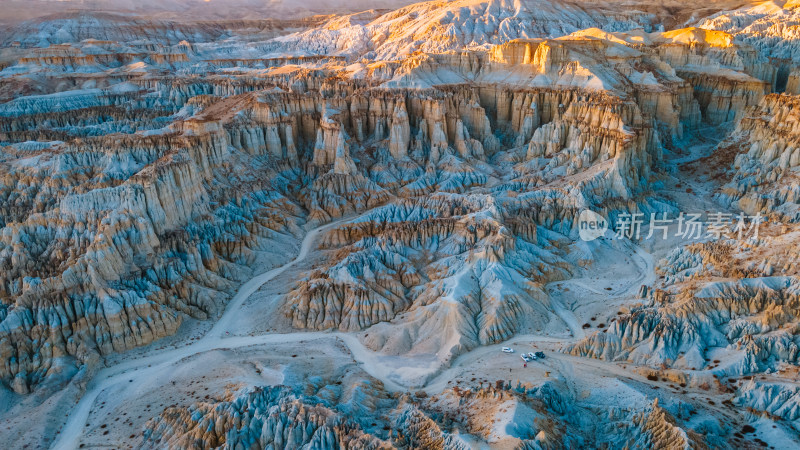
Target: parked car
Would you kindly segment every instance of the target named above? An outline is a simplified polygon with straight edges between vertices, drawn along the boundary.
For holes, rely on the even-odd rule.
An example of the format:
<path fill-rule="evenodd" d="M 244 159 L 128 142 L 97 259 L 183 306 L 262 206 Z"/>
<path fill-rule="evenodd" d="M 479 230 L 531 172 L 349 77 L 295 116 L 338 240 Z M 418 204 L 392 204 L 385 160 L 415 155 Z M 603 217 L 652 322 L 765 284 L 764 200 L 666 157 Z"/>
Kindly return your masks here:
<path fill-rule="evenodd" d="M 523 354 L 519 356 L 524 360 L 522 361 L 526 362 L 526 363 L 531 361 L 531 360 L 528 356 L 528 355 Z"/>
<path fill-rule="evenodd" d="M 507 353 L 514 353 L 514 350 L 512 348 L 508 347 L 503 347 L 502 350 L 502 352 Z"/>
<path fill-rule="evenodd" d="M 545 354 L 543 352 L 539 351 L 538 350 L 535 354 L 536 357 L 540 359 L 544 359 L 545 358 Z"/>

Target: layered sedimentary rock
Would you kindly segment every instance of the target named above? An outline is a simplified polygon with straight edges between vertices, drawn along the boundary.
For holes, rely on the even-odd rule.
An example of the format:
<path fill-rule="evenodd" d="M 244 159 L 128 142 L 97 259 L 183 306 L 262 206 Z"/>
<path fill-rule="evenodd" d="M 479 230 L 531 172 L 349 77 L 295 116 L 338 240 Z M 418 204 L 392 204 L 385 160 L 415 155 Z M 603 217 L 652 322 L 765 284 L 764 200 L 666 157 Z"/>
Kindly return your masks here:
<path fill-rule="evenodd" d="M 734 73 L 729 76 L 688 71 L 677 73 L 694 86 L 697 99 L 704 117 L 709 123 L 717 125 L 726 122 L 734 121 L 739 113 L 749 106 L 757 105 L 765 95 L 769 93 L 769 85 L 765 82 L 749 76 Z"/>
<path fill-rule="evenodd" d="M 474 346 L 506 339 L 518 330 L 522 316 L 541 326 L 548 307 L 541 286 L 571 273 L 556 239 L 541 237 L 538 227 L 569 235 L 579 209 L 594 206 L 605 212 L 653 207 L 641 200 L 661 159 L 661 131 L 676 139 L 700 120 L 690 84 L 673 75 L 654 52 L 644 52 L 610 37 L 580 36 L 562 40 L 516 41 L 482 52 L 440 59 L 465 78 L 460 83 L 419 89 L 404 88 L 385 78 L 419 79 L 432 67 L 427 62 L 373 72 L 373 77 L 349 81 L 346 72 L 334 75 L 330 60 L 314 60 L 319 68 L 283 71 L 270 68 L 263 77 L 210 76 L 203 79 L 167 76 L 135 77 L 101 88 L 19 98 L 3 105 L 5 138 L 20 141 L 43 136 L 56 143 L 40 148 L 17 142 L 5 150 L 8 173 L 5 184 L 7 288 L 9 319 L 52 309 L 51 301 L 28 307 L 25 295 L 56 296 L 71 305 L 83 294 L 98 299 L 73 319 L 54 309 L 64 327 L 95 311 L 106 296 L 124 295 L 115 283 L 128 283 L 134 303 L 152 305 L 142 318 L 161 317 L 146 333 L 133 320 L 105 326 L 115 314 L 103 314 L 99 332 L 55 338 L 49 345 L 64 347 L 63 340 L 82 344 L 58 352 L 88 361 L 90 354 L 130 348 L 174 332 L 184 313 L 201 318 L 216 314 L 221 303 L 210 294 L 234 287 L 239 265 L 248 264 L 273 232 L 293 230 L 299 215 L 309 225 L 388 204 L 364 220 L 379 223 L 387 213 L 394 222 L 326 243 L 333 258 L 325 267 L 307 275 L 287 298 L 292 324 L 303 328 L 357 330 L 395 319 L 400 312 L 413 311 L 417 318 L 409 329 L 418 336 L 410 342 L 374 341 L 374 347 L 406 348 L 414 342 L 449 343 L 444 359 Z M 30 338 L 40 320 L 20 319 L 23 328 L 9 325 L 7 381 L 20 375 L 32 385 L 46 376 L 48 358 L 19 363 L 37 351 L 16 344 Z M 13 244 L 43 222 L 36 235 L 59 236 L 80 233 L 84 243 L 47 254 L 57 271 L 31 272 L 43 250 L 26 249 L 18 255 Z M 529 72 L 507 85 L 492 83 L 494 75 Z M 457 299 L 451 308 L 424 308 L 443 296 Z M 147 265 L 160 256 L 181 260 L 163 269 Z M 193 59 L 203 51 L 183 42 L 174 47 Z M 236 175 L 231 167 L 252 160 L 259 169 Z M 174 286 L 188 281 L 188 300 L 176 301 Z M 663 65 L 650 72 L 652 84 L 635 67 L 647 63 Z M 87 54 L 85 44 L 80 53 L 66 45 L 59 51 L 71 57 Z M 443 338 L 428 339 L 440 327 L 450 330 Z M 252 180 L 247 190 L 234 185 L 241 180 Z M 482 186 L 489 189 L 476 196 L 467 192 Z M 157 287 L 141 288 L 141 276 Z M 112 141 L 106 133 L 129 133 Z M 37 58 L 27 65 L 54 64 Z M 414 197 L 446 192 L 423 201 Z M 114 49 L 114 43 L 98 43 L 99 48 Z M 175 247 L 164 248 L 165 235 Z M 38 216 L 24 211 L 32 204 Z M 99 235 L 110 242 L 92 242 Z"/>
<path fill-rule="evenodd" d="M 634 434 L 636 434 L 635 442 L 629 444 L 633 447 L 655 447 L 669 449 L 702 448 L 705 444 L 703 436 L 695 432 L 688 432 L 675 424 L 676 420 L 666 411 L 658 406 L 657 398 L 650 411 L 640 413 L 634 416 L 632 423 L 633 427 L 640 428 Z"/>
<path fill-rule="evenodd" d="M 336 262 L 322 272 L 311 273 L 289 296 L 294 323 L 299 326 L 325 329 L 360 330 L 378 322 L 390 320 L 413 305 L 414 314 L 420 314 L 420 323 L 415 327 L 429 330 L 451 328 L 455 336 L 461 335 L 459 347 L 472 347 L 482 342 L 493 342 L 510 336 L 524 311 L 540 308 L 541 292 L 535 286 L 525 287 L 525 277 L 542 282 L 564 275 L 566 263 L 540 249 L 535 227 L 524 230 L 515 225 L 521 222 L 518 209 L 500 213 L 491 197 L 472 196 L 466 197 L 439 195 L 422 201 L 406 201 L 381 208 L 359 222 L 332 230 L 323 242 L 323 248 L 338 248 Z M 451 317 L 437 313 L 431 317 L 429 303 L 443 304 L 436 309 L 447 309 L 443 303 L 450 303 L 439 297 L 450 297 L 455 304 Z M 556 267 L 542 270 L 536 256 Z"/>
<path fill-rule="evenodd" d="M 364 431 L 361 424 L 356 420 L 346 417 L 348 412 L 338 400 L 345 395 L 339 386 L 333 384 L 328 386 L 317 386 L 315 393 L 303 394 L 285 386 L 259 388 L 249 394 L 217 404 L 210 403 L 198 404 L 188 409 L 170 408 L 148 424 L 143 447 L 185 448 L 189 447 L 218 448 L 260 447 L 291 448 L 305 447 L 324 448 L 367 448 L 374 449 L 391 448 L 389 443 Z M 354 388 L 368 391 L 362 394 L 379 404 L 387 400 L 380 398 L 381 393 L 368 385 Z"/>
<path fill-rule="evenodd" d="M 420 91 L 367 88 L 358 91 L 334 78 L 305 93 L 263 88 L 267 85 L 294 85 L 297 79 L 186 82 L 168 79 L 139 81 L 127 87 L 81 91 L 69 96 L 28 97 L 5 104 L 7 139 L 27 139 L 30 132 L 55 132 L 63 141 L 45 145 L 18 143 L 6 147 L 4 252 L 9 270 L 4 272 L 7 303 L 5 344 L 9 362 L 4 377 L 22 391 L 46 378 L 53 357 L 77 357 L 77 364 L 96 360 L 96 356 L 145 344 L 176 331 L 183 313 L 200 319 L 217 314 L 221 302 L 211 293 L 231 290 L 240 271 L 274 231 L 293 231 L 299 205 L 307 211 L 306 222 L 318 223 L 390 202 L 395 197 L 411 197 L 441 190 L 458 195 L 436 199 L 438 215 L 462 203 L 461 194 L 490 180 L 483 162 L 503 151 L 507 132 L 522 136 L 519 162 L 549 165 L 542 177 L 544 185 L 554 180 L 565 164 L 572 175 L 597 165 L 606 167 L 578 180 L 575 186 L 598 203 L 609 197 L 626 199 L 646 189 L 651 166 L 659 159 L 658 137 L 634 104 L 607 97 L 551 88 L 514 91 L 485 86 L 458 85 Z M 529 176 L 530 167 L 515 169 L 506 164 L 510 182 L 481 200 L 465 199 L 471 206 L 447 215 L 463 216 L 462 222 L 431 222 L 431 236 L 463 242 L 427 261 L 435 272 L 441 258 L 473 253 L 467 265 L 476 267 L 476 296 L 459 314 L 467 324 L 475 310 L 495 310 L 475 332 L 456 327 L 467 339 L 454 350 L 509 337 L 523 308 L 520 302 L 541 308 L 538 288 L 526 288 L 507 299 L 502 293 L 489 308 L 479 287 L 508 278 L 491 264 L 495 260 L 514 267 L 515 277 L 531 277 L 541 283 L 564 276 L 567 265 L 538 247 L 535 225 L 525 225 L 528 216 L 517 217 L 523 207 L 542 212 L 538 224 L 567 232 L 581 203 L 555 191 L 528 199 L 505 199 L 506 191 Z M 363 259 L 379 256 L 375 288 L 347 314 L 332 321 L 315 312 L 319 294 L 299 294 L 296 325 L 358 329 L 393 318 L 420 298 L 436 298 L 434 293 L 464 277 L 453 271 L 413 296 L 408 291 L 431 277 L 385 253 L 379 241 L 363 240 Z M 478 237 L 460 234 L 472 227 L 472 216 L 488 209 L 502 227 L 479 220 L 475 225 L 486 228 Z M 327 305 L 335 311 L 363 295 L 338 286 L 338 300 Z M 231 161 L 257 161 L 266 172 L 231 173 Z M 132 123 L 144 123 L 147 129 L 112 137 L 87 132 L 101 123 L 106 132 L 129 132 Z M 165 105 L 164 97 L 174 102 L 162 115 L 144 114 L 139 108 Z M 25 244 L 31 236 L 64 242 L 44 248 Z M 408 276 L 398 281 L 394 272 L 405 264 Z M 551 269 L 532 265 L 543 254 Z M 84 332 L 72 326 L 86 317 L 89 325 Z M 494 212 L 496 197 L 506 210 L 499 216 Z M 429 237 L 419 237 L 419 249 L 430 245 Z M 233 184 L 240 180 L 251 180 L 247 190 Z M 38 338 L 40 329 L 50 336 L 46 343 Z M 32 357 L 46 347 L 46 358 Z M 379 299 L 385 306 L 371 310 Z"/>
<path fill-rule="evenodd" d="M 791 383 L 757 381 L 753 379 L 743 383 L 737 391 L 735 400 L 735 404 L 748 409 L 757 414 L 767 414 L 784 419 L 797 428 L 800 417 L 800 392 L 797 386 Z"/>
<path fill-rule="evenodd" d="M 650 30 L 654 17 L 642 11 L 609 9 L 602 5 L 575 5 L 569 2 L 546 2 L 535 0 L 515 2 L 504 0 L 462 0 L 446 4 L 431 2 L 416 4 L 376 17 L 363 14 L 352 15 L 348 21 L 338 17 L 317 28 L 292 35 L 274 45 L 277 50 L 289 44 L 310 53 L 360 56 L 372 51 L 373 59 L 388 60 L 401 59 L 418 51 L 436 53 L 463 48 L 483 47 L 522 37 L 557 37 L 589 26 L 603 26 L 618 31 L 644 26 Z M 506 22 L 494 20 L 500 16 L 504 17 Z"/>
<path fill-rule="evenodd" d="M 783 2 L 768 4 L 755 4 L 728 11 L 724 11 L 706 18 L 698 20 L 698 26 L 707 29 L 724 31 L 735 36 L 741 41 L 751 45 L 768 56 L 797 62 L 800 55 L 797 38 L 793 27 L 797 22 L 800 15 L 800 8 L 797 2 L 791 0 Z"/>
<path fill-rule="evenodd" d="M 800 70 L 794 68 L 787 76 L 786 84 L 785 89 L 785 93 L 793 95 L 800 95 Z"/>
<path fill-rule="evenodd" d="M 669 286 L 666 290 L 654 289 L 649 296 L 650 302 L 619 315 L 607 329 L 569 347 L 567 351 L 572 354 L 614 360 L 625 360 L 654 367 L 667 366 L 697 370 L 709 367 L 711 358 L 704 352 L 710 347 L 726 347 L 737 354 L 737 358 L 728 358 L 725 367 L 711 367 L 718 376 L 738 376 L 762 371 L 781 361 L 796 365 L 800 347 L 792 330 L 798 314 L 798 281 L 796 276 L 754 278 L 774 271 L 769 261 L 776 259 L 762 254 L 774 244 L 765 241 L 762 247 L 751 248 L 736 257 L 745 260 L 737 266 L 728 266 L 729 258 L 735 255 L 730 244 L 699 244 L 676 251 L 661 264 Z M 736 281 L 704 281 L 715 277 L 750 276 Z"/>
<path fill-rule="evenodd" d="M 594 39 L 602 39 L 636 48 L 653 58 L 647 62 L 653 71 L 641 78 L 642 84 L 652 84 L 664 75 L 658 74 L 665 69 L 664 63 L 681 79 L 691 86 L 704 121 L 715 125 L 733 121 L 746 107 L 756 105 L 762 98 L 776 87 L 778 72 L 765 55 L 748 45 L 735 41 L 734 36 L 723 32 L 691 27 L 664 32 L 643 33 L 639 30 L 627 33 L 609 33 L 598 29 L 583 30 L 572 35 Z M 690 119 L 697 116 L 693 106 L 683 100 L 681 104 L 681 119 L 691 125 L 697 125 Z"/>
<path fill-rule="evenodd" d="M 433 398 L 423 394 L 387 395 L 373 379 L 354 380 L 349 376 L 350 387 L 331 380 L 312 379 L 294 388 L 286 386 L 261 387 L 186 407 L 171 407 L 147 423 L 141 448 L 184 448 L 194 446 L 205 448 L 269 447 L 362 448 L 424 448 L 450 450 L 466 450 L 477 436 L 492 446 L 511 445 L 521 449 L 585 446 L 597 446 L 604 442 L 612 442 L 621 446 L 641 446 L 656 445 L 668 448 L 682 448 L 706 445 L 707 440 L 723 445 L 728 441 L 719 429 L 710 428 L 704 436 L 697 433 L 655 402 L 643 408 L 618 408 L 599 405 L 585 406 L 574 399 L 560 393 L 564 386 L 550 381 L 538 386 L 499 381 L 495 384 L 448 388 Z M 601 419 L 608 425 L 590 431 L 585 428 L 586 421 Z"/>
<path fill-rule="evenodd" d="M 21 393 L 51 376 L 68 375 L 70 367 L 96 363 L 99 356 L 146 344 L 174 333 L 186 316 L 203 319 L 217 315 L 226 293 L 233 289 L 254 259 L 254 253 L 279 233 L 296 233 L 297 206 L 280 193 L 283 176 L 279 168 L 280 161 L 292 159 L 277 154 L 274 166 L 235 174 L 229 173 L 231 160 L 250 157 L 231 152 L 230 137 L 220 126 L 191 127 L 188 121 L 182 134 L 172 132 L 85 137 L 65 136 L 70 140 L 46 145 L 14 144 L 3 149 L 3 198 L 4 224 L 0 254 L 4 264 L 2 294 L 4 303 L 2 329 L 3 379 Z M 60 126 L 46 108 L 39 115 L 17 116 L 8 126 L 16 128 Z M 107 121 L 110 131 L 120 124 L 115 120 L 138 116 L 132 112 L 104 117 L 104 110 L 82 109 L 84 126 Z M 244 179 L 250 184 L 246 190 L 236 182 Z M 66 123 L 69 133 L 81 134 Z M 51 109 L 65 107 L 57 102 Z"/>
<path fill-rule="evenodd" d="M 800 100 L 797 96 L 773 94 L 767 97 L 757 106 L 747 109 L 731 137 L 720 145 L 716 152 L 728 159 L 733 158 L 731 168 L 732 176 L 730 182 L 723 187 L 719 195 L 722 200 L 735 205 L 750 214 L 758 213 L 796 222 L 800 219 L 800 187 L 797 180 L 800 169 L 800 130 L 798 126 Z"/>
<path fill-rule="evenodd" d="M 47 378 L 54 359 L 77 358 L 76 364 L 95 361 L 97 356 L 146 344 L 175 332 L 184 314 L 201 319 L 216 314 L 221 304 L 219 294 L 233 289 L 243 268 L 253 260 L 251 249 L 258 249 L 275 231 L 286 232 L 295 226 L 285 217 L 270 216 L 269 210 L 291 211 L 294 207 L 264 185 L 245 193 L 221 185 L 210 194 L 205 185 L 225 154 L 214 154 L 214 142 L 208 134 L 204 139 L 187 139 L 170 135 L 151 138 L 73 143 L 16 158 L 6 156 L 4 190 L 7 212 L 0 253 L 4 266 L 2 290 L 6 306 L 3 323 L 2 352 L 7 359 L 2 375 L 20 391 Z M 24 182 L 32 188 L 30 198 L 20 197 L 13 188 Z M 24 163 L 24 159 L 34 157 L 43 163 L 33 166 Z M 28 245 L 33 242 L 48 242 L 43 245 Z M 213 199 L 227 199 L 221 205 Z"/>
<path fill-rule="evenodd" d="M 760 31 L 710 17 L 703 27 L 673 28 L 727 3 L 688 10 L 672 3 L 623 9 L 616 3 L 466 0 L 283 23 L 251 21 L 194 24 L 80 16 L 18 27 L 0 60 L 0 382 L 18 393 L 62 386 L 68 380 L 87 381 L 110 356 L 189 329 L 191 336 L 221 314 L 229 294 L 252 272 L 288 263 L 303 232 L 337 219 L 338 223 L 303 244 L 307 261 L 296 261 L 242 307 L 247 320 L 222 320 L 233 328 L 210 333 L 206 344 L 246 343 L 262 332 L 336 331 L 358 360 L 367 355 L 387 364 L 370 368 L 390 386 L 419 385 L 419 392 L 389 392 L 376 379 L 339 374 L 303 379 L 285 368 L 276 371 L 284 385 L 266 386 L 255 375 L 234 392 L 160 410 L 144 431 L 143 448 L 467 448 L 476 443 L 519 448 L 735 446 L 743 443 L 710 417 L 728 418 L 729 411 L 688 402 L 699 389 L 723 397 L 755 414 L 796 421 L 796 392 L 785 373 L 799 364 L 798 168 L 797 98 L 769 92 L 798 90 L 791 50 L 767 51 Z M 694 205 L 694 188 L 716 194 L 731 226 L 724 239 L 682 245 L 665 256 L 653 277 L 645 253 L 664 249 L 619 239 L 582 240 L 578 217 L 587 208 L 614 222 L 624 213 L 657 213 Z M 487 357 L 486 371 L 506 378 L 506 360 L 468 351 L 512 339 L 565 351 L 524 367 L 533 385 L 508 380 L 444 379 Z M 739 212 L 770 218 L 759 237 L 741 238 L 733 227 Z M 616 305 L 603 326 L 575 321 L 601 310 L 606 300 Z M 683 383 L 668 403 L 652 402 L 667 380 Z M 687 177 L 684 164 L 702 166 L 703 182 Z M 755 374 L 778 375 L 745 383 L 737 381 Z M 733 133 L 712 152 L 717 138 L 735 126 Z"/>
<path fill-rule="evenodd" d="M 453 191 L 453 195 L 435 195 L 426 199 L 396 200 L 355 222 L 328 232 L 322 247 L 335 249 L 331 263 L 308 274 L 288 296 L 288 314 L 296 326 L 320 329 L 360 330 L 380 322 L 392 321 L 400 312 L 409 311 L 414 318 L 407 324 L 389 324 L 373 344 L 379 348 L 400 349 L 445 347 L 444 359 L 480 344 L 507 339 L 517 330 L 519 321 L 542 324 L 547 306 L 540 285 L 568 275 L 570 267 L 552 248 L 556 243 L 538 236 L 537 225 L 569 234 L 580 207 L 632 200 L 647 189 L 651 168 L 661 156 L 657 134 L 635 105 L 604 94 L 583 93 L 579 90 L 532 89 L 512 91 L 485 86 L 454 86 L 427 91 L 406 93 L 406 114 L 396 114 L 397 107 L 378 109 L 388 112 L 405 127 L 410 121 L 411 151 L 399 161 L 377 161 L 370 174 L 400 196 L 415 196 L 437 191 Z M 461 195 L 466 189 L 489 181 L 478 161 L 503 153 L 503 137 L 492 131 L 492 125 L 514 136 L 529 134 L 529 143 L 502 157 L 509 161 L 500 165 L 505 182 L 483 195 Z M 314 159 L 337 167 L 330 159 L 342 142 L 343 127 L 324 125 L 316 142 Z M 389 149 L 396 148 L 397 133 L 387 132 L 376 117 L 373 140 L 381 134 Z M 412 342 L 387 335 L 395 327 L 400 327 Z M 541 190 L 526 197 L 509 196 L 509 191 Z M 360 124 L 358 110 L 350 105 L 350 123 Z M 422 177 L 395 176 L 410 170 Z M 358 129 L 348 135 L 370 135 Z"/>

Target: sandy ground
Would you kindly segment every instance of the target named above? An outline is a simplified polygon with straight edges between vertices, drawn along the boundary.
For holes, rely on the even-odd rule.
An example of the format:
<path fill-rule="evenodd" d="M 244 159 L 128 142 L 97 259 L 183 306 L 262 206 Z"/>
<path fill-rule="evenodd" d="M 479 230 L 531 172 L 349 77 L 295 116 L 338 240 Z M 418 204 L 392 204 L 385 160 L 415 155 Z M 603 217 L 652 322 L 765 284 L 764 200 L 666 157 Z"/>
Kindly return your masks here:
<path fill-rule="evenodd" d="M 81 443 L 90 448 L 99 448 L 111 442 L 119 443 L 119 448 L 132 448 L 140 438 L 140 432 L 148 420 L 170 406 L 186 407 L 201 401 L 222 401 L 226 393 L 235 393 L 243 391 L 249 387 L 285 384 L 290 385 L 298 384 L 309 376 L 332 374 L 341 370 L 342 366 L 353 365 L 348 349 L 335 339 L 322 338 L 283 343 L 274 345 L 266 344 L 232 348 L 222 348 L 194 354 L 164 368 L 148 374 L 135 374 L 135 382 L 123 379 L 104 390 L 98 395 L 91 409 L 82 432 Z M 309 345 L 316 349 L 313 355 L 308 353 Z"/>

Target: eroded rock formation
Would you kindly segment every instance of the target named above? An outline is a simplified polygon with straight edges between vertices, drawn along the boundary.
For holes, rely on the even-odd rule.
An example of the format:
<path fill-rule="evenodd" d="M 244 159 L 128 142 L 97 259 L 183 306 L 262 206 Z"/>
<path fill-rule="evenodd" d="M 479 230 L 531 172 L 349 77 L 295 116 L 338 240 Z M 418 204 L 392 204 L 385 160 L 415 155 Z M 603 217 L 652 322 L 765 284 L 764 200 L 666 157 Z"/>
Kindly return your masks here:
<path fill-rule="evenodd" d="M 307 332 L 363 344 L 350 348 L 354 359 L 369 353 L 383 363 L 372 375 L 392 386 L 415 385 L 414 393 L 351 373 L 302 378 L 285 368 L 275 370 L 281 385 L 266 386 L 255 376 L 235 391 L 188 406 L 170 405 L 146 425 L 141 448 L 468 448 L 475 443 L 527 449 L 574 447 L 718 447 L 746 445 L 744 436 L 729 438 L 728 411 L 690 399 L 703 390 L 764 417 L 797 422 L 797 392 L 787 373 L 798 366 L 800 307 L 799 219 L 798 73 L 791 27 L 765 23 L 797 13 L 793 3 L 717 12 L 730 2 L 688 9 L 681 3 L 643 4 L 485 0 L 460 0 L 288 22 L 242 21 L 188 23 L 81 14 L 25 24 L 2 36 L 0 75 L 0 383 L 19 394 L 59 389 L 73 379 L 81 390 L 113 355 L 177 334 L 175 345 L 221 315 L 229 297 L 252 272 L 280 266 L 292 259 L 303 233 L 334 220 L 341 221 L 303 244 L 307 254 L 263 291 L 236 303 L 248 317 L 237 316 L 202 341 L 250 343 L 261 332 Z M 614 223 L 625 213 L 675 212 L 700 198 L 730 212 L 731 231 L 723 238 L 678 244 L 652 269 L 640 239 L 609 239 L 616 229 L 591 242 L 580 234 L 579 214 L 589 208 Z M 539 380 L 533 384 L 468 376 L 460 361 L 512 338 L 563 351 L 538 362 L 503 353 Z M 761 235 L 743 239 L 734 229 L 739 213 L 767 218 Z M 672 402 L 653 402 L 659 383 L 677 383 Z M 487 358 L 486 372 L 506 377 L 505 360 Z M 576 321 L 589 310 L 608 314 L 606 323 Z M 433 381 L 449 366 L 464 379 Z M 701 168 L 702 181 L 686 179 L 685 165 Z M 758 374 L 778 374 L 768 379 L 741 379 Z M 604 300 L 614 304 L 614 311 L 601 311 Z M 699 412 L 723 422 L 691 417 Z"/>

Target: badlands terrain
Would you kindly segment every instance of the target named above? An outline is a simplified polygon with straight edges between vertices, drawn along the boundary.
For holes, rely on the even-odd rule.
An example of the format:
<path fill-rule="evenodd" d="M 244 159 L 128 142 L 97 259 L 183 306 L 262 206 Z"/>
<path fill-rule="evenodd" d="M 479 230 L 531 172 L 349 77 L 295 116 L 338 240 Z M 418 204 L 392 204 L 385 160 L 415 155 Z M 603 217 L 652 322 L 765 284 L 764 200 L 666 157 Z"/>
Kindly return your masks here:
<path fill-rule="evenodd" d="M 800 440 L 800 7 L 799 1 L 502 0 L 310 2 L 238 0 L 7 2 L 0 18 L 0 447 L 9 449 L 148 448 L 313 449 L 799 448 Z M 546 355 L 523 362 L 530 351 Z"/>

